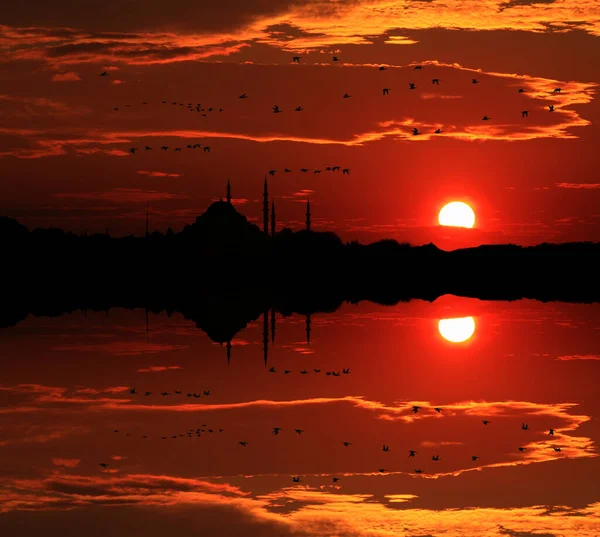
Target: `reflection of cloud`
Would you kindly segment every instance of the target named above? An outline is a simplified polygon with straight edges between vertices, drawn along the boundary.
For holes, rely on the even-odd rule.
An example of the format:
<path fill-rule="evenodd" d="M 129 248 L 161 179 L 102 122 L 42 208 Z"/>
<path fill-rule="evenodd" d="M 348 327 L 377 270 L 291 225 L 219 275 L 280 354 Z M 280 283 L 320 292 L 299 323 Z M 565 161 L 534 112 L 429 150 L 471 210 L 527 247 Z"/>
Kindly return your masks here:
<path fill-rule="evenodd" d="M 52 463 L 56 466 L 60 466 L 69 468 L 73 468 L 77 466 L 81 461 L 78 459 L 55 458 L 54 458 L 52 459 Z"/>
<path fill-rule="evenodd" d="M 150 366 L 146 368 L 137 369 L 137 372 L 158 372 L 170 370 L 176 370 L 183 369 L 179 366 Z"/>
<path fill-rule="evenodd" d="M 562 182 L 560 183 L 556 183 L 556 188 L 571 189 L 600 189 L 600 183 L 574 183 Z"/>
<path fill-rule="evenodd" d="M 592 354 L 588 354 L 584 355 L 567 355 L 559 356 L 555 359 L 563 361 L 584 360 L 600 360 L 600 355 Z"/>
<path fill-rule="evenodd" d="M 132 341 L 115 341 L 109 343 L 87 344 L 65 344 L 52 347 L 52 350 L 57 351 L 94 352 L 102 352 L 117 355 L 137 355 L 149 353 L 152 354 L 189 348 L 187 345 L 176 345 L 138 342 Z"/>

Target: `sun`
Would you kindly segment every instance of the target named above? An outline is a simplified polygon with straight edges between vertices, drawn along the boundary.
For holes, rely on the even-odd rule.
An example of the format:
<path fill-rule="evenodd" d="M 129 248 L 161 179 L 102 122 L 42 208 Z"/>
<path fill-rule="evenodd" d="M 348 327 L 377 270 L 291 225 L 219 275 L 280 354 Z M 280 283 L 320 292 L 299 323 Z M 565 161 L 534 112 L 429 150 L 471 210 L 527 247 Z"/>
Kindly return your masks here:
<path fill-rule="evenodd" d="M 445 205 L 438 214 L 438 221 L 441 226 L 449 226 L 469 228 L 473 228 L 475 223 L 475 214 L 472 208 L 468 204 L 459 201 L 455 201 Z"/>
<path fill-rule="evenodd" d="M 448 341 L 455 343 L 460 343 L 468 340 L 473 336 L 475 329 L 475 322 L 473 317 L 465 317 L 461 318 L 440 319 L 438 323 L 438 329 L 442 337 Z"/>

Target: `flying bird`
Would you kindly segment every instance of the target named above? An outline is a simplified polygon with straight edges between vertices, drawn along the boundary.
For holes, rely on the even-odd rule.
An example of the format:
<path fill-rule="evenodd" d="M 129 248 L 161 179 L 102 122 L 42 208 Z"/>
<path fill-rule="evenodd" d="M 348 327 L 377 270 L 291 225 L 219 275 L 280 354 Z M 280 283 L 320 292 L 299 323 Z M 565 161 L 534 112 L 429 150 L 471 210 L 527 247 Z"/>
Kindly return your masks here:
<path fill-rule="evenodd" d="M 280 113 L 281 111 L 278 105 L 276 105 L 272 107 L 273 111 L 273 113 Z"/>
<path fill-rule="evenodd" d="M 528 112 L 529 111 L 525 110 L 521 112 L 522 116 L 522 118 L 528 117 Z"/>
<path fill-rule="evenodd" d="M 553 447 L 554 451 L 557 452 L 561 452 L 561 448 L 559 447 Z"/>
<path fill-rule="evenodd" d="M 549 105 L 549 110 L 550 112 L 554 112 L 555 110 L 555 106 L 553 105 Z"/>
<path fill-rule="evenodd" d="M 409 457 L 408 455 L 409 459 L 411 457 L 415 457 L 415 456 L 417 452 L 418 451 L 412 450 L 409 451 Z"/>
<path fill-rule="evenodd" d="M 297 476 L 292 478 L 293 482 L 297 483 L 300 482 L 300 478 L 301 477 Z"/>
<path fill-rule="evenodd" d="M 333 477 L 332 480 L 333 483 L 337 483 L 338 482 L 340 478 L 336 477 Z"/>
<path fill-rule="evenodd" d="M 528 430 L 529 428 L 528 424 L 524 423 L 522 423 L 521 428 L 523 430 Z"/>
<path fill-rule="evenodd" d="M 519 446 L 518 451 L 523 452 L 525 451 L 525 448 L 524 447 L 520 447 Z"/>
<path fill-rule="evenodd" d="M 300 63 L 300 58 L 301 60 L 300 56 L 294 56 L 293 59 L 293 63 Z"/>
<path fill-rule="evenodd" d="M 433 132 L 436 134 L 438 134 L 442 133 L 442 131 L 439 127 L 438 129 L 435 129 L 437 130 Z"/>
<path fill-rule="evenodd" d="M 350 175 L 350 169 L 346 168 L 342 170 L 342 174 L 345 175 L 343 174 L 347 175 Z M 340 168 L 338 167 L 337 167 L 338 169 Z M 334 168 L 336 168 L 335 166 Z"/>
<path fill-rule="evenodd" d="M 553 91 L 553 93 L 559 93 L 561 92 L 561 88 L 555 88 Z"/>
<path fill-rule="evenodd" d="M 472 458 L 472 461 L 478 461 L 476 460 L 480 457 L 475 455 L 474 455 L 470 458 Z"/>
<path fill-rule="evenodd" d="M 295 429 L 295 432 L 300 435 L 301 434 L 305 433 L 304 432 L 304 430 L 300 429 Z"/>
<path fill-rule="evenodd" d="M 523 93 L 525 92 L 524 88 L 519 88 L 518 91 L 518 93 Z"/>
<path fill-rule="evenodd" d="M 283 429 L 278 427 L 274 427 L 273 430 L 273 435 L 278 435 L 281 430 L 283 430 Z"/>
<path fill-rule="evenodd" d="M 244 441 L 240 441 L 239 443 L 241 446 L 246 447 L 248 444 L 248 442 Z"/>
<path fill-rule="evenodd" d="M 382 91 L 383 96 L 388 95 L 389 93 L 390 88 L 383 88 Z"/>
<path fill-rule="evenodd" d="M 553 435 L 555 434 L 555 430 L 553 429 L 549 429 L 548 435 L 549 433 L 549 435 Z"/>
<path fill-rule="evenodd" d="M 389 450 L 389 446 L 384 444 L 382 448 L 382 451 L 387 452 L 391 451 Z"/>
<path fill-rule="evenodd" d="M 135 155 L 135 154 L 137 150 L 137 148 L 130 148 L 129 150 L 130 154 Z"/>
<path fill-rule="evenodd" d="M 491 119 L 492 118 L 490 118 L 486 115 L 484 115 L 482 119 L 483 121 L 487 121 Z"/>
<path fill-rule="evenodd" d="M 268 371 L 272 373 L 276 372 L 275 366 L 271 366 L 273 367 L 270 367 Z"/>
<path fill-rule="evenodd" d="M 472 79 L 472 84 L 477 84 L 480 82 L 475 78 Z"/>
<path fill-rule="evenodd" d="M 248 98 L 248 95 L 245 93 L 241 94 L 238 98 L 240 99 L 244 99 Z"/>
<path fill-rule="evenodd" d="M 421 65 L 415 65 L 414 68 L 414 70 L 422 70 L 423 66 Z"/>
<path fill-rule="evenodd" d="M 380 71 L 383 71 L 387 69 L 385 68 L 387 67 L 381 66 L 377 69 Z"/>
<path fill-rule="evenodd" d="M 337 56 L 333 56 L 332 61 L 335 62 L 340 61 L 338 57 Z"/>
<path fill-rule="evenodd" d="M 344 441 L 343 444 L 346 447 L 348 447 L 353 444 L 350 443 L 352 442 L 348 442 Z"/>
<path fill-rule="evenodd" d="M 492 422 L 489 421 L 487 420 L 482 420 L 482 423 L 485 425 L 487 425 Z"/>
<path fill-rule="evenodd" d="M 351 96 L 350 94 L 346 93 L 343 96 L 344 99 L 350 98 Z"/>
<path fill-rule="evenodd" d="M 270 175 L 274 177 L 276 172 L 276 170 L 269 170 L 268 174 L 269 172 L 269 176 Z"/>
<path fill-rule="evenodd" d="M 409 82 L 409 89 L 411 90 L 416 89 L 416 84 L 413 82 Z"/>
<path fill-rule="evenodd" d="M 299 106 L 294 109 L 296 110 L 294 111 L 299 112 L 304 110 L 302 106 Z"/>
<path fill-rule="evenodd" d="M 105 463 L 100 463 L 99 466 L 104 467 L 102 468 L 107 469 L 109 466 L 109 464 Z"/>
<path fill-rule="evenodd" d="M 432 456 L 432 461 L 437 461 L 441 460 L 439 456 L 440 455 L 434 455 L 436 456 Z"/>
<path fill-rule="evenodd" d="M 99 74 L 101 75 L 98 76 L 107 76 L 110 74 L 106 71 L 105 71 Z"/>
<path fill-rule="evenodd" d="M 211 151 L 211 147 L 209 146 L 204 146 L 203 148 L 203 152 L 209 152 Z"/>
<path fill-rule="evenodd" d="M 439 85 L 439 79 L 435 78 L 433 79 L 432 80 L 432 84 L 437 85 Z"/>
<path fill-rule="evenodd" d="M 412 412 L 415 414 L 419 411 L 420 407 L 418 406 L 413 406 L 412 408 Z"/>

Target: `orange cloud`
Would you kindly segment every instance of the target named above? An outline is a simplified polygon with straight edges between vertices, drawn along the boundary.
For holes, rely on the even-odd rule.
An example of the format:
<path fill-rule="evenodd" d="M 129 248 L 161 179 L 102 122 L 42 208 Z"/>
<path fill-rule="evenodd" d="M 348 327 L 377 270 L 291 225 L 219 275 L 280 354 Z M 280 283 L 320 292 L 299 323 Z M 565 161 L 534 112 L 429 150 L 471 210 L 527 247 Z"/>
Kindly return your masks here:
<path fill-rule="evenodd" d="M 80 76 L 76 73 L 71 71 L 71 72 L 60 73 L 56 73 L 52 78 L 53 83 L 54 82 L 64 82 L 81 81 L 81 80 Z"/>
<path fill-rule="evenodd" d="M 52 460 L 52 464 L 63 467 L 72 468 L 78 466 L 81 461 L 78 459 L 55 458 L 54 458 Z"/>
<path fill-rule="evenodd" d="M 151 171 L 139 170 L 135 173 L 142 175 L 146 175 L 152 177 L 174 177 L 174 178 L 183 176 L 181 175 L 183 174 L 165 172 L 155 171 Z"/>
<path fill-rule="evenodd" d="M 150 366 L 146 368 L 137 369 L 137 372 L 160 372 L 170 370 L 178 370 L 183 369 L 179 366 Z"/>
<path fill-rule="evenodd" d="M 185 199 L 189 197 L 186 195 L 132 188 L 118 188 L 112 191 L 100 192 L 62 193 L 54 194 L 54 197 L 62 199 L 91 200 L 99 200 L 108 201 L 116 203 L 144 203 L 148 201 L 157 201 L 173 199 Z M 179 347 L 175 346 L 154 344 L 145 344 L 133 342 L 114 342 L 109 344 L 99 345 L 65 345 L 58 347 L 53 350 L 90 350 L 112 352 L 119 354 L 140 354 L 144 352 L 160 352 L 163 350 L 168 350 Z"/>
<path fill-rule="evenodd" d="M 600 189 L 600 183 L 572 183 L 563 182 L 559 183 L 555 183 L 556 188 L 571 189 L 576 189 L 593 190 Z"/>

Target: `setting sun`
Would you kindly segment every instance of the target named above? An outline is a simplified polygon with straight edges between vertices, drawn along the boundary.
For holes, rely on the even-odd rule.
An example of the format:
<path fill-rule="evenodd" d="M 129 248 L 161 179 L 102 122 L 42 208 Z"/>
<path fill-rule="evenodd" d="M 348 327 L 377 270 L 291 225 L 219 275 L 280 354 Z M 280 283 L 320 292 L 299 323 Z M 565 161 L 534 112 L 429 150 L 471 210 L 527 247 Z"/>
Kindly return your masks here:
<path fill-rule="evenodd" d="M 475 330 L 475 322 L 473 317 L 466 317 L 462 318 L 441 319 L 438 323 L 438 329 L 442 337 L 448 341 L 455 343 L 463 342 L 471 338 Z"/>
<path fill-rule="evenodd" d="M 473 228 L 475 223 L 475 214 L 472 208 L 464 202 L 455 201 L 445 205 L 438 214 L 438 221 L 441 226 L 449 226 L 469 228 Z"/>

